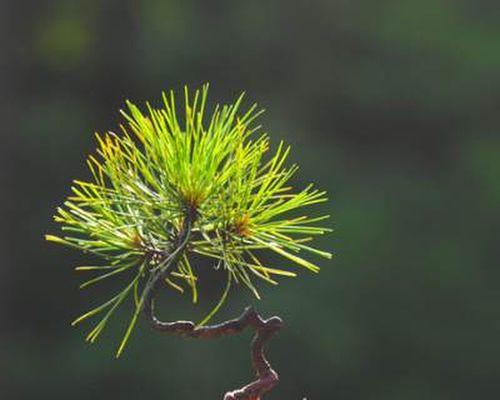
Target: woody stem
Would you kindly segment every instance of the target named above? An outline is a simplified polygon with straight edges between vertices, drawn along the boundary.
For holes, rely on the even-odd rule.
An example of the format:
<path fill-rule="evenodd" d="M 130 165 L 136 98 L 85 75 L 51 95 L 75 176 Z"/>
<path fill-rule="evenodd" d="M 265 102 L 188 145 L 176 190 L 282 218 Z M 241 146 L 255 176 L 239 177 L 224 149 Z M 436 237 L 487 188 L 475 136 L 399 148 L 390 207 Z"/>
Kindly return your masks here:
<path fill-rule="evenodd" d="M 266 343 L 284 326 L 281 318 L 274 316 L 268 319 L 264 319 L 251 307 L 247 307 L 243 313 L 237 318 L 226 321 L 219 324 L 198 327 L 191 321 L 162 322 L 156 316 L 154 310 L 154 295 L 159 284 L 171 267 L 177 264 L 187 245 L 191 231 L 191 219 L 186 218 L 178 235 L 176 247 L 166 259 L 162 267 L 153 273 L 145 287 L 143 311 L 154 330 L 170 333 L 192 338 L 212 338 L 237 334 L 248 328 L 253 328 L 255 332 L 251 346 L 251 355 L 252 363 L 256 376 L 256 380 L 238 389 L 226 393 L 223 400 L 260 400 L 263 394 L 272 389 L 278 382 L 278 375 L 272 368 L 265 355 L 264 350 Z"/>

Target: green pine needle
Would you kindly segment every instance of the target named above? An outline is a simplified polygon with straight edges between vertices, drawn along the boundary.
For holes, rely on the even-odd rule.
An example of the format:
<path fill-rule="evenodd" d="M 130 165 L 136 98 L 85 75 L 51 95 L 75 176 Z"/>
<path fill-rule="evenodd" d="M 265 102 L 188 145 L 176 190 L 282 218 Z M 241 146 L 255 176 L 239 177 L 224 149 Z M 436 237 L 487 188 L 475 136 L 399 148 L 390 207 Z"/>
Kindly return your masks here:
<path fill-rule="evenodd" d="M 207 110 L 208 84 L 191 95 L 185 87 L 182 114 L 173 92 L 163 93 L 161 105 L 158 109 L 147 103 L 145 112 L 127 100 L 125 110 L 120 110 L 125 120 L 118 133 L 96 134 L 97 151 L 87 159 L 91 180 L 74 180 L 71 193 L 53 218 L 62 225 L 63 236 L 46 235 L 47 240 L 102 257 L 103 265 L 76 267 L 77 271 L 94 273 L 92 277 L 82 284 L 81 289 L 108 279 L 123 282 L 133 270 L 132 277 L 114 297 L 75 320 L 73 325 L 100 314 L 102 318 L 86 337 L 90 343 L 96 340 L 117 308 L 128 298 L 134 298 L 135 309 L 117 353 L 121 354 L 135 326 L 145 298 L 139 295 L 153 270 L 162 267 L 175 250 L 176 238 L 188 213 L 196 215 L 187 247 L 165 281 L 167 286 L 184 293 L 185 288 L 190 289 L 193 302 L 198 300 L 196 266 L 191 264 L 194 254 L 213 261 L 214 268 L 226 269 L 228 278 L 225 290 L 219 302 L 200 324 L 205 324 L 215 315 L 227 298 L 231 283 L 247 286 L 259 299 L 255 278 L 276 286 L 276 277 L 296 277 L 293 264 L 313 272 L 319 272 L 319 267 L 301 255 L 305 253 L 331 259 L 331 254 L 304 244 L 315 236 L 330 232 L 329 228 L 315 225 L 329 217 L 289 217 L 309 206 L 327 201 L 326 193 L 310 186 L 295 192 L 289 183 L 299 167 L 285 164 L 291 148 L 280 143 L 275 153 L 270 153 L 269 137 L 254 123 L 262 111 L 255 105 L 242 112 L 243 94 L 232 104 L 215 107 L 210 114 Z M 266 266 L 260 255 L 267 250 L 281 256 L 286 264 L 281 268 Z"/>

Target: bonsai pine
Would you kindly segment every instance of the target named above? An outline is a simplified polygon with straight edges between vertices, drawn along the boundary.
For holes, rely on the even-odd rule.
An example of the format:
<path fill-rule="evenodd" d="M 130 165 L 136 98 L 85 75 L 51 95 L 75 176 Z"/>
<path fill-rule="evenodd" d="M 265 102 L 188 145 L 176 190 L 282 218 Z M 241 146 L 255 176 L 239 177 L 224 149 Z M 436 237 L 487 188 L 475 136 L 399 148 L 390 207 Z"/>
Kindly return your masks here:
<path fill-rule="evenodd" d="M 255 104 L 242 113 L 242 94 L 233 104 L 215 107 L 209 116 L 206 111 L 208 84 L 191 96 L 185 87 L 182 116 L 176 104 L 174 92 L 163 93 L 160 109 L 147 104 L 144 112 L 128 101 L 120 132 L 97 135 L 98 147 L 95 155 L 89 155 L 87 162 L 91 175 L 90 181 L 75 180 L 71 189 L 72 193 L 55 215 L 55 220 L 62 225 L 63 236 L 46 235 L 47 240 L 73 247 L 98 256 L 101 261 L 99 265 L 77 267 L 76 270 L 92 273 L 91 278 L 82 284 L 82 288 L 107 280 L 115 280 L 119 289 L 111 298 L 73 321 L 73 326 L 91 317 L 101 317 L 85 339 L 93 343 L 105 327 L 116 309 L 129 298 L 133 299 L 134 306 L 131 318 L 117 351 L 117 357 L 122 353 L 141 313 L 145 315 L 155 330 L 197 338 L 209 338 L 238 333 L 248 327 L 256 330 L 252 345 L 252 359 L 257 379 L 243 388 L 227 393 L 223 399 L 258 399 L 276 384 L 278 378 L 264 356 L 263 348 L 268 339 L 282 327 L 280 317 L 264 319 L 252 308 L 247 308 L 240 317 L 214 325 L 206 325 L 226 300 L 232 284 L 247 288 L 259 299 L 256 278 L 276 286 L 278 277 L 295 277 L 296 273 L 288 268 L 269 267 L 262 257 L 266 250 L 275 253 L 291 264 L 316 273 L 320 268 L 300 255 L 305 252 L 328 258 L 332 255 L 306 245 L 312 237 L 330 231 L 316 224 L 327 217 L 289 216 L 307 206 L 326 201 L 325 193 L 310 186 L 295 192 L 288 183 L 299 167 L 285 165 L 290 148 L 281 143 L 272 154 L 269 150 L 269 138 L 255 122 L 260 113 Z M 188 321 L 162 322 L 155 316 L 154 297 L 165 288 L 191 292 L 193 302 L 197 302 L 197 268 L 193 263 L 194 257 L 205 257 L 215 269 L 223 270 L 226 278 L 225 289 L 218 303 L 198 324 Z"/>

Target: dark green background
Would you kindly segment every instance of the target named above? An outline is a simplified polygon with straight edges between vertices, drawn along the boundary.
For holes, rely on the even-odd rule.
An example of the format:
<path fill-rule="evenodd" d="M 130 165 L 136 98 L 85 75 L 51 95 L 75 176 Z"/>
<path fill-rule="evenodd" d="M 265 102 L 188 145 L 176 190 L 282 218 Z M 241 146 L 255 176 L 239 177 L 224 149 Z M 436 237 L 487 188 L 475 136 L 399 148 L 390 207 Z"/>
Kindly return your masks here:
<path fill-rule="evenodd" d="M 50 216 L 67 193 L 72 178 L 85 177 L 84 159 L 94 145 L 93 132 L 116 128 L 118 112 L 126 97 L 138 101 L 159 99 L 161 90 L 211 82 L 211 100 L 230 101 L 241 89 L 268 110 L 262 121 L 276 142 L 282 137 L 294 145 L 293 159 L 302 165 L 299 184 L 314 181 L 330 192 L 331 202 L 324 206 L 332 214 L 336 232 L 320 240 L 321 247 L 337 252 L 334 261 L 323 261 L 319 277 L 303 273 L 297 280 L 285 280 L 277 289 L 266 288 L 258 308 L 265 314 L 280 313 L 288 326 L 271 344 L 270 355 L 283 380 L 268 399 L 335 399 L 412 400 L 497 398 L 500 388 L 500 271 L 498 267 L 500 228 L 500 7 L 496 1 L 407 0 L 393 1 L 101 1 L 0 1 L 1 166 L 0 175 L 0 289 L 2 293 L 0 331 L 0 398 L 5 399 L 221 399 L 223 392 L 249 380 L 250 372 L 247 348 L 250 336 L 199 342 L 159 335 L 141 323 L 123 358 L 117 361 L 112 356 L 127 320 L 118 317 L 97 345 L 89 347 L 82 339 L 85 330 L 70 328 L 71 319 L 105 296 L 110 287 L 80 293 L 71 267 L 81 260 L 78 253 L 44 243 L 43 233 L 56 231 Z M 176 295 L 164 296 L 162 316 L 176 318 L 197 318 L 205 312 L 219 289 L 215 279 L 204 293 L 205 303 L 195 309 Z M 252 299 L 241 292 L 233 296 L 221 317 L 234 316 Z"/>

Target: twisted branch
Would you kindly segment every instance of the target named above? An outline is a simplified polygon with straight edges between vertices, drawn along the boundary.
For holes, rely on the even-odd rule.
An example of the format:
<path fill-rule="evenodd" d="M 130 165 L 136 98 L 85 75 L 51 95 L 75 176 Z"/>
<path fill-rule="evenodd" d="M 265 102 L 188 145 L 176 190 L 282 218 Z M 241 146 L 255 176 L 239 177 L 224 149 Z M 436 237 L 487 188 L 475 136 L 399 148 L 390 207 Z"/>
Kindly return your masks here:
<path fill-rule="evenodd" d="M 191 218 L 186 218 L 177 238 L 176 246 L 159 269 L 153 272 L 143 292 L 143 312 L 148 319 L 153 329 L 160 331 L 192 338 L 212 338 L 237 334 L 248 328 L 253 328 L 255 332 L 251 346 L 251 353 L 252 363 L 257 379 L 241 388 L 226 393 L 223 400 L 260 400 L 263 394 L 272 389 L 278 382 L 278 374 L 272 368 L 265 356 L 264 347 L 271 337 L 279 331 L 283 325 L 281 318 L 274 316 L 268 319 L 264 319 L 251 307 L 247 307 L 239 317 L 214 325 L 197 327 L 192 321 L 161 322 L 154 314 L 154 295 L 159 284 L 166 275 L 171 266 L 175 265 L 187 245 L 191 230 Z"/>
<path fill-rule="evenodd" d="M 226 393 L 223 400 L 260 400 L 262 395 L 273 388 L 278 382 L 278 374 L 273 370 L 264 353 L 264 348 L 267 342 L 283 325 L 282 319 L 276 316 L 264 320 L 252 307 L 247 307 L 243 313 L 237 318 L 223 322 L 219 324 L 209 326 L 197 327 L 193 322 L 187 321 L 163 322 L 157 319 L 154 313 L 153 305 L 149 302 L 149 306 L 145 307 L 144 310 L 153 329 L 163 332 L 171 333 L 187 337 L 207 339 L 237 334 L 241 332 L 248 327 L 255 328 L 255 333 L 251 347 L 251 354 L 253 367 L 258 379 L 239 389 Z"/>

